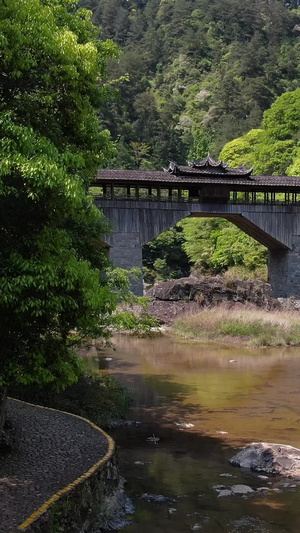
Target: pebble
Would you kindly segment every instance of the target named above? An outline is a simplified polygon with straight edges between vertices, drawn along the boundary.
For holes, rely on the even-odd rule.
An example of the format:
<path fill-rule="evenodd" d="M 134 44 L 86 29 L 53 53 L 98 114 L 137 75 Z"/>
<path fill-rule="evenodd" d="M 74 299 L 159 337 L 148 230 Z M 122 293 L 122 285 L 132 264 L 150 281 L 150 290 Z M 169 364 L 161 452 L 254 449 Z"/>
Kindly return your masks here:
<path fill-rule="evenodd" d="M 151 436 L 146 439 L 148 443 L 149 442 L 154 442 L 152 443 L 156 444 L 160 441 L 160 437 L 156 437 L 153 433 L 153 436 Z"/>
<path fill-rule="evenodd" d="M 213 489 L 214 490 L 219 491 L 227 489 L 227 486 L 223 485 L 216 485 L 212 487 Z"/>
<path fill-rule="evenodd" d="M 190 428 L 195 427 L 195 425 L 191 423 L 182 423 L 174 422 L 174 424 L 180 427 L 185 428 Z"/>
<path fill-rule="evenodd" d="M 218 499 L 219 497 L 223 497 L 232 496 L 233 495 L 232 491 L 227 489 L 226 489 L 219 491 L 218 495 Z"/>
<path fill-rule="evenodd" d="M 252 488 L 246 485 L 241 484 L 237 484 L 232 486 L 231 489 L 234 494 L 244 494 L 253 493 L 254 491 Z"/>
<path fill-rule="evenodd" d="M 145 493 L 141 496 L 141 499 L 149 502 L 160 503 L 176 503 L 176 500 L 173 498 L 167 497 L 162 495 L 158 495 Z"/>

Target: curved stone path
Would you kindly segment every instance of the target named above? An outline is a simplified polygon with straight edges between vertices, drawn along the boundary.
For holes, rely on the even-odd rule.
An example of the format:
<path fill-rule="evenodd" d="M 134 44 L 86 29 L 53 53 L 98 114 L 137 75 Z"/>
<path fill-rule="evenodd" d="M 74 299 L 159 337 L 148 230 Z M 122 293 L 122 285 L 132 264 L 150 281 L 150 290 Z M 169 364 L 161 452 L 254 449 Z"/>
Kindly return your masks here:
<path fill-rule="evenodd" d="M 14 533 L 22 523 L 52 496 L 80 477 L 98 462 L 108 452 L 109 444 L 106 436 L 83 420 L 59 411 L 55 411 L 29 405 L 19 401 L 10 399 L 8 403 L 8 412 L 16 443 L 12 453 L 0 457 L 0 533 Z"/>

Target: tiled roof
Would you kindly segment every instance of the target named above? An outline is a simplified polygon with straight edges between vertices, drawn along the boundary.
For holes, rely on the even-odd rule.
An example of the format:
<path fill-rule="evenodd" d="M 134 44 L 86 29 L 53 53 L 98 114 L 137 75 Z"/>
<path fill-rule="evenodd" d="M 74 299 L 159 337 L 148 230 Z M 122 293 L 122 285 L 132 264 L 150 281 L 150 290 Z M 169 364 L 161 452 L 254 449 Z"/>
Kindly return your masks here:
<path fill-rule="evenodd" d="M 263 188 L 300 188 L 300 177 L 288 176 L 275 176 L 253 175 L 249 178 L 238 175 L 233 176 L 202 171 L 200 177 L 199 174 L 195 176 L 191 172 L 180 176 L 168 172 L 147 170 L 122 170 L 104 169 L 98 171 L 98 175 L 92 185 L 96 185 L 105 182 L 115 182 L 119 184 L 129 182 L 134 185 L 137 184 L 146 186 L 154 182 L 160 183 L 165 186 L 174 184 L 189 185 L 208 184 L 231 185 L 245 186 L 250 189 Z"/>

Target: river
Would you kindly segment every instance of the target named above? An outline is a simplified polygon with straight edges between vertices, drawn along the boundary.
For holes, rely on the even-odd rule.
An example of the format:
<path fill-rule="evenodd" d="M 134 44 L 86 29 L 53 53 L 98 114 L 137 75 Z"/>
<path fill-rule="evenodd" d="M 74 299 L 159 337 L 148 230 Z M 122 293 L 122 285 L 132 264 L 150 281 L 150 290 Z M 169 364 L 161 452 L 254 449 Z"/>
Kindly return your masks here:
<path fill-rule="evenodd" d="M 231 466 L 227 460 L 236 453 L 238 447 L 254 441 L 278 442 L 300 447 L 300 348 L 250 349 L 212 344 L 193 344 L 177 341 L 167 336 L 150 339 L 140 339 L 122 335 L 114 339 L 116 351 L 110 350 L 96 363 L 102 371 L 108 371 L 134 392 L 134 405 L 129 417 L 137 423 L 112 431 L 118 447 L 122 473 L 127 481 L 126 490 L 137 509 L 130 525 L 123 529 L 124 533 L 175 533 L 191 531 L 239 533 L 300 533 L 300 488 L 281 489 L 283 481 L 275 477 L 262 481 L 257 474 Z M 219 497 L 214 485 L 232 485 L 241 483 L 255 488 L 268 486 L 271 491 L 247 497 L 239 496 Z M 167 496 L 171 500 L 160 504 L 141 499 L 144 493 Z M 161 439 L 157 443 L 146 440 L 153 436 Z"/>

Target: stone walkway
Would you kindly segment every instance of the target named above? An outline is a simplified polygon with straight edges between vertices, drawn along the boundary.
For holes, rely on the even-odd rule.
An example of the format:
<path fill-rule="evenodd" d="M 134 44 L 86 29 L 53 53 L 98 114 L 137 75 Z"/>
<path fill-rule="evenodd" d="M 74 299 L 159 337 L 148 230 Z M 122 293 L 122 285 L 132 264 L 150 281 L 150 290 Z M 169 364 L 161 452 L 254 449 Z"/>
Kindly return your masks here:
<path fill-rule="evenodd" d="M 105 455 L 108 450 L 108 441 L 104 435 L 84 421 L 75 417 L 62 413 L 24 404 L 14 400 L 9 400 L 8 410 L 9 418 L 13 428 L 16 444 L 11 454 L 0 456 L 0 533 L 12 533 L 35 511 L 54 494 L 74 481 L 87 471 Z"/>

